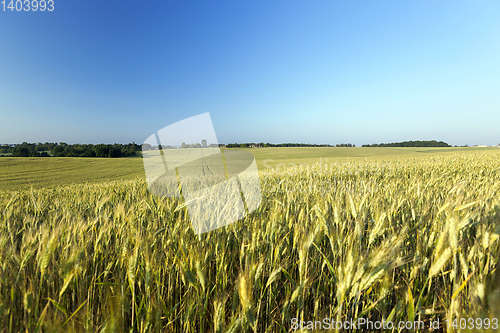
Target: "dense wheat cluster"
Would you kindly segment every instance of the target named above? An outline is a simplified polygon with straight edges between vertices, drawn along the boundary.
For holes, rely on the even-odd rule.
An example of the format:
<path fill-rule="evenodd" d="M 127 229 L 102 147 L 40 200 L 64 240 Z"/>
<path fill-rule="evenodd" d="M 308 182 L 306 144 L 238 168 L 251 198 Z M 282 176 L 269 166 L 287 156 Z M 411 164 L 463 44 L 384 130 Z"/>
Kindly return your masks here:
<path fill-rule="evenodd" d="M 152 196 L 143 180 L 0 193 L 0 332 L 40 331 L 47 332 L 285 332 L 291 330 L 291 319 L 318 320 L 327 317 L 336 320 L 364 317 L 373 320 L 421 320 L 425 322 L 435 318 L 500 318 L 500 276 L 498 271 L 500 220 L 500 152 L 435 155 L 424 158 L 319 165 L 291 169 L 261 169 L 262 203 L 258 210 L 237 223 L 199 236 L 194 235 L 186 209 L 180 200 Z"/>

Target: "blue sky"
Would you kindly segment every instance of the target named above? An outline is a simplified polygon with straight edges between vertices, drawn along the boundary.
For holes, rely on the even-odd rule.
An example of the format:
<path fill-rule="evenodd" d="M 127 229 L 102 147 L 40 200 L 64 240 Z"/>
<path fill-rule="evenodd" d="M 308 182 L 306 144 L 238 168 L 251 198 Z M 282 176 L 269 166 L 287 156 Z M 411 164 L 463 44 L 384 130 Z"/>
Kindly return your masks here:
<path fill-rule="evenodd" d="M 263 142 L 352 143 L 357 144 L 414 140 L 443 140 L 453 144 L 500 144 L 500 4 L 497 0 L 463 1 L 348 1 L 244 0 L 88 1 L 55 1 L 55 12 L 22 12 L 0 11 L 0 143 L 36 142 L 101 143 L 141 143 L 154 132 L 177 121 L 206 112 L 210 113 L 219 142 Z"/>

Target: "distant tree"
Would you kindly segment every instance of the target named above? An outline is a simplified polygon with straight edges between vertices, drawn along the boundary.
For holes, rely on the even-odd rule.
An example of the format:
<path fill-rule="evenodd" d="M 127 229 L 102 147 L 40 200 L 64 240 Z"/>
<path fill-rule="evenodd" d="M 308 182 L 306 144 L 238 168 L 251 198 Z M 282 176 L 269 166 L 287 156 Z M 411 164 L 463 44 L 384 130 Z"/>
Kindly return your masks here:
<path fill-rule="evenodd" d="M 133 143 L 127 147 L 124 153 L 124 156 L 135 156 L 137 148 L 135 143 Z"/>
<path fill-rule="evenodd" d="M 207 147 L 207 141 L 208 140 L 204 139 L 202 141 L 201 139 L 201 144 L 203 147 Z"/>
<path fill-rule="evenodd" d="M 84 157 L 96 157 L 96 154 L 94 150 L 93 149 L 89 149 L 87 150 L 79 156 Z"/>
<path fill-rule="evenodd" d="M 56 146 L 52 149 L 52 155 L 57 157 L 60 154 L 64 151 L 64 148 L 61 146 L 58 145 Z"/>
<path fill-rule="evenodd" d="M 28 148 L 24 147 L 21 147 L 13 153 L 13 156 L 18 157 L 28 157 L 30 156 L 30 152 Z"/>
<path fill-rule="evenodd" d="M 93 149 L 96 155 L 96 157 L 108 157 L 109 153 L 109 147 L 103 144 L 99 144 L 94 146 Z"/>
<path fill-rule="evenodd" d="M 436 140 L 432 140 L 430 141 L 408 141 L 392 143 L 370 144 L 372 145 L 363 145 L 363 147 L 450 147 L 452 146 L 442 141 L 437 142 Z"/>
<path fill-rule="evenodd" d="M 108 152 L 108 156 L 106 157 L 113 158 L 117 158 L 122 156 L 122 153 L 120 149 L 115 147 L 111 147 L 113 148 L 109 148 Z"/>
<path fill-rule="evenodd" d="M 130 144 L 116 144 L 110 145 L 102 144 L 98 145 L 86 144 L 67 144 L 63 142 L 59 143 L 31 143 L 23 142 L 22 144 L 11 146 L 8 145 L 0 146 L 0 153 L 10 153 L 14 156 L 42 157 L 48 157 L 52 156 L 59 157 L 112 157 L 135 156 L 137 150 L 141 149 L 141 146 L 134 143 Z M 152 147 L 149 145 L 145 144 L 145 148 Z"/>

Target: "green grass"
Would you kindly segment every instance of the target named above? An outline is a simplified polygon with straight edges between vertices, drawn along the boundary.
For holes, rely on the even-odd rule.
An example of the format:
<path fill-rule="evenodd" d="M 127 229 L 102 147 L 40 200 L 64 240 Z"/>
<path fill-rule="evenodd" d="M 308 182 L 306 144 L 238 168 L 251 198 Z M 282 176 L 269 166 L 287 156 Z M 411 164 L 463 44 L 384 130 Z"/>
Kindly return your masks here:
<path fill-rule="evenodd" d="M 7 332 L 274 332 L 290 332 L 292 318 L 319 320 L 326 318 L 341 321 L 363 317 L 373 321 L 394 321 L 422 320 L 428 326 L 429 320 L 465 318 L 500 318 L 500 150 L 437 153 L 419 152 L 367 160 L 362 159 L 343 165 L 325 163 L 304 170 L 290 169 L 285 171 L 267 168 L 261 170 L 262 204 L 257 210 L 236 223 L 198 236 L 194 235 L 186 208 L 179 199 L 153 197 L 143 179 L 0 192 L 0 332 Z M 132 175 L 137 160 L 95 160 L 61 159 L 62 166 L 75 161 L 75 166 L 130 163 Z M 326 182 L 335 185 L 327 191 L 319 185 Z M 52 165 L 55 170 L 70 170 Z"/>

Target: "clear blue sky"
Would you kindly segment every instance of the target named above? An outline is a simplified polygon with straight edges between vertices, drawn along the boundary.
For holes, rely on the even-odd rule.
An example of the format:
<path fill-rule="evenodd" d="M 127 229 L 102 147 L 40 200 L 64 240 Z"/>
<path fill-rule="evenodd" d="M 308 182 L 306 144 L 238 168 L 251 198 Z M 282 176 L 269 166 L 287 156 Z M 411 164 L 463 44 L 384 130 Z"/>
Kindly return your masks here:
<path fill-rule="evenodd" d="M 500 140 L 500 6 L 499 0 L 459 1 L 406 0 L 402 1 L 243 0 L 81 1 L 55 0 L 55 12 L 0 12 L 0 143 L 38 142 L 99 143 L 141 143 L 154 132 L 174 122 L 209 111 L 220 142 L 263 142 L 352 143 L 357 144 L 414 140 L 443 140 L 453 144 L 499 144 Z"/>

